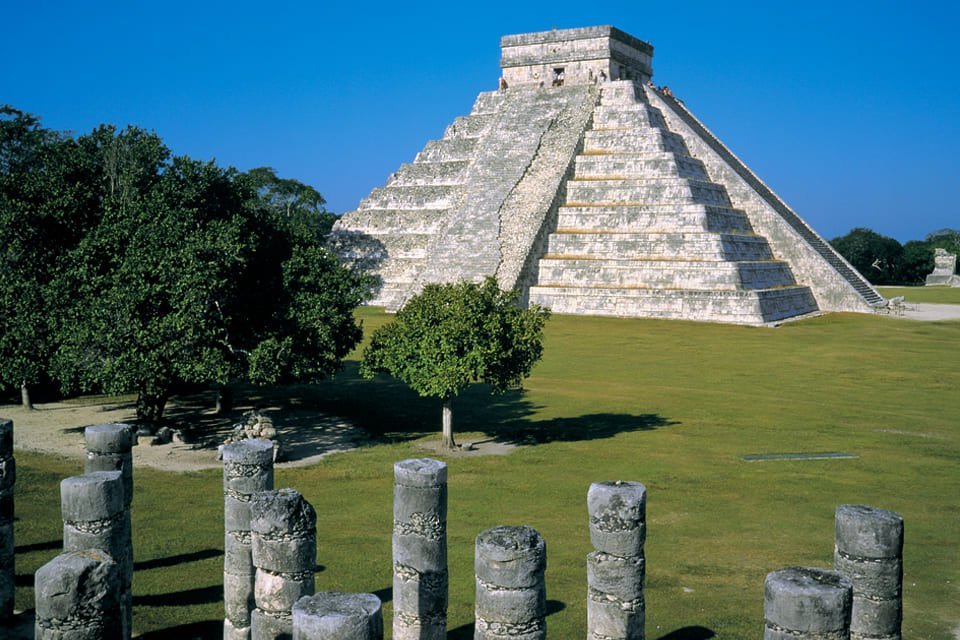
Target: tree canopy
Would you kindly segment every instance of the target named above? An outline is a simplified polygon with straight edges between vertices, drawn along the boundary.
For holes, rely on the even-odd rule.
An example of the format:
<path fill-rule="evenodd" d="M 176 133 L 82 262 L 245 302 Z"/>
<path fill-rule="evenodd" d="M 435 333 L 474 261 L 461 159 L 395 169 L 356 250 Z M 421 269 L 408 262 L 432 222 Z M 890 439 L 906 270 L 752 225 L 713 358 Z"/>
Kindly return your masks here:
<path fill-rule="evenodd" d="M 927 235 L 925 240 L 911 240 L 902 245 L 896 239 L 884 236 L 870 229 L 860 227 L 830 241 L 831 245 L 873 285 L 915 285 L 923 283 L 926 275 L 932 271 L 934 266 L 934 248 L 940 246 L 949 247 L 954 240 L 960 241 L 960 233 L 947 229 Z"/>
<path fill-rule="evenodd" d="M 376 331 L 363 355 L 360 372 L 367 378 L 383 371 L 401 380 L 421 396 L 441 399 L 443 406 L 443 446 L 455 447 L 452 428 L 452 400 L 471 383 L 488 383 L 496 392 L 519 387 L 542 355 L 542 333 L 549 311 L 537 306 L 522 310 L 517 304 L 518 292 L 501 292 L 494 278 L 487 278 L 483 283 L 427 284 L 420 294 L 411 298 L 397 314 L 395 320 Z"/>
<path fill-rule="evenodd" d="M 149 421 L 161 418 L 168 395 L 179 386 L 246 380 L 262 383 L 316 380 L 332 373 L 361 337 L 361 328 L 351 313 L 366 293 L 364 278 L 345 268 L 320 245 L 332 222 L 317 190 L 262 167 L 247 173 L 172 154 L 157 135 L 132 126 L 120 132 L 108 124 L 76 139 L 42 129 L 37 119 L 8 107 L 0 112 L 0 262 L 0 299 L 11 311 L 0 318 L 0 384 L 28 386 L 49 375 L 66 390 L 138 392 L 138 416 Z"/>

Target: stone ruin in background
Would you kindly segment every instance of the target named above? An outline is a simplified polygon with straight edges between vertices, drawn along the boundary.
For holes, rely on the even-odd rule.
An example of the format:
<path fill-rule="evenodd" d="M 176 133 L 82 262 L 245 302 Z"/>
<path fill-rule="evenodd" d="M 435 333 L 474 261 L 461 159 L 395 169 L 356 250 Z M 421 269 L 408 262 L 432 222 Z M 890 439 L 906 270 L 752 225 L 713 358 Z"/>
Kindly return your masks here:
<path fill-rule="evenodd" d="M 956 268 L 957 256 L 948 252 L 944 249 L 940 248 L 936 248 L 934 258 L 935 265 L 934 271 L 926 276 L 925 286 L 941 286 L 960 287 L 960 277 L 956 273 Z"/>
<path fill-rule="evenodd" d="M 502 42 L 500 90 L 480 93 L 470 113 L 449 124 L 442 139 L 429 142 L 411 163 L 403 165 L 335 226 L 330 245 L 346 261 L 373 274 L 380 281 L 369 304 L 395 311 L 427 284 L 496 277 L 502 289 L 519 288 L 524 303 L 537 303 L 560 313 L 668 318 L 761 325 L 822 311 L 870 312 L 884 301 L 875 289 L 706 128 L 668 88 L 651 85 L 653 46 L 615 28 L 604 26 L 504 36 Z"/>

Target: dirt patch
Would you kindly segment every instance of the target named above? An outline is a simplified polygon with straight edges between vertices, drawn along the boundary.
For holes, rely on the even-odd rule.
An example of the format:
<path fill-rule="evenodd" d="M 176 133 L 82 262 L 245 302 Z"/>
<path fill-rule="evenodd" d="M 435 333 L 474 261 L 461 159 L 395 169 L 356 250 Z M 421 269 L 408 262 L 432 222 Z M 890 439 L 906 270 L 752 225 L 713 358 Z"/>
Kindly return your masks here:
<path fill-rule="evenodd" d="M 84 401 L 38 404 L 32 412 L 15 405 L 0 405 L 0 416 L 14 421 L 14 449 L 45 453 L 71 459 L 82 460 L 85 454 L 83 431 L 86 426 L 108 423 L 131 423 L 136 419 L 133 405 L 125 403 Z M 173 402 L 170 412 L 178 417 L 170 420 L 170 426 L 178 432 L 173 443 L 152 446 L 150 436 L 141 436 L 133 450 L 134 464 L 171 471 L 188 471 L 219 468 L 223 465 L 218 459 L 217 445 L 230 435 L 233 424 L 242 418 L 242 408 L 230 416 L 220 417 L 209 411 L 197 410 L 193 416 L 189 416 L 190 403 Z M 307 409 L 280 410 L 275 407 L 267 407 L 260 410 L 274 418 L 286 461 L 278 463 L 279 467 L 308 465 L 331 453 L 353 449 L 369 441 L 368 433 L 339 418 Z"/>
<path fill-rule="evenodd" d="M 33 451 L 80 461 L 85 455 L 83 430 L 87 426 L 108 423 L 131 423 L 135 421 L 133 398 L 81 398 L 62 402 L 38 404 L 30 412 L 17 405 L 0 405 L 0 416 L 14 421 L 14 445 L 17 450 Z M 243 414 L 252 406 L 241 406 L 227 416 L 218 416 L 208 407 L 212 405 L 207 397 L 190 396 L 171 400 L 167 413 L 169 426 L 178 433 L 172 443 L 153 446 L 151 436 L 141 436 L 133 451 L 134 465 L 180 472 L 221 468 L 217 447 L 232 433 L 233 425 L 243 420 Z M 364 430 L 339 417 L 308 408 L 273 405 L 258 409 L 272 418 L 282 444 L 284 461 L 276 463 L 279 468 L 309 465 L 333 453 L 354 449 L 370 442 L 370 435 Z M 417 446 L 437 456 L 466 457 L 508 454 L 516 445 L 490 439 L 480 434 L 462 434 L 460 447 L 453 451 L 442 449 L 438 438 L 420 441 Z"/>

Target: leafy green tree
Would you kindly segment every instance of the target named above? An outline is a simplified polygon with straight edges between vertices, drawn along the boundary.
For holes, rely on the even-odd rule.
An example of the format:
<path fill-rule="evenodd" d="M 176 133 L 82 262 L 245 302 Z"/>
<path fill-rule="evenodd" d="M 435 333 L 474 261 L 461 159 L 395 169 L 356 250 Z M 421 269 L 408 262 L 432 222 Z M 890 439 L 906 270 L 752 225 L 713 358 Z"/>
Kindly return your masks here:
<path fill-rule="evenodd" d="M 945 228 L 932 232 L 925 237 L 925 241 L 930 245 L 931 249 L 942 248 L 955 255 L 960 255 L 960 230 Z"/>
<path fill-rule="evenodd" d="M 288 228 L 292 235 L 309 238 L 317 243 L 321 242 L 329 233 L 336 219 L 335 215 L 326 211 L 324 207 L 325 200 L 317 190 L 310 186 L 293 179 L 278 177 L 274 169 L 269 167 L 259 167 L 249 171 L 244 175 L 256 193 L 256 205 L 271 213 L 277 221 Z"/>
<path fill-rule="evenodd" d="M 911 285 L 923 284 L 927 275 L 934 270 L 934 249 L 928 241 L 910 240 L 903 245 L 900 267 L 898 273 L 898 284 Z"/>
<path fill-rule="evenodd" d="M 401 380 L 421 396 L 439 398 L 442 403 L 442 445 L 448 448 L 455 448 L 452 423 L 452 400 L 469 384 L 478 382 L 489 383 L 497 392 L 520 387 L 522 379 L 528 376 L 542 354 L 542 333 L 549 311 L 537 306 L 524 310 L 517 305 L 518 293 L 501 291 L 494 278 L 488 278 L 482 283 L 430 284 L 418 295 L 410 299 L 397 314 L 395 320 L 376 331 L 363 355 L 360 373 L 369 378 L 381 371 Z"/>
<path fill-rule="evenodd" d="M 8 106 L 0 106 L 0 309 L 0 386 L 20 387 L 23 407 L 32 408 L 30 387 L 46 379 L 53 345 L 49 322 L 59 311 L 61 300 L 47 295 L 47 287 L 57 271 L 65 250 L 76 244 L 83 231 L 91 222 L 91 213 L 99 208 L 95 190 L 90 187 L 95 180 L 95 169 L 75 141 L 64 135 L 42 127 L 38 118 Z"/>
<path fill-rule="evenodd" d="M 69 254 L 53 286 L 55 296 L 73 301 L 57 321 L 58 349 L 53 371 L 66 387 L 113 392 L 136 390 L 138 418 L 150 422 L 161 420 L 168 397 L 181 385 L 215 384 L 222 386 L 236 379 L 265 383 L 317 379 L 332 373 L 361 337 L 361 329 L 351 313 L 364 294 L 361 278 L 342 267 L 332 255 L 314 245 L 311 225 L 289 225 L 288 216 L 262 204 L 248 177 L 233 170 L 183 157 L 170 157 L 158 137 L 133 128 L 119 133 L 103 127 L 85 141 L 96 151 L 103 167 L 103 216 Z"/>
<path fill-rule="evenodd" d="M 897 284 L 899 267 L 902 256 L 902 245 L 895 239 L 884 236 L 866 228 L 855 228 L 845 235 L 831 240 L 831 245 L 873 285 Z"/>

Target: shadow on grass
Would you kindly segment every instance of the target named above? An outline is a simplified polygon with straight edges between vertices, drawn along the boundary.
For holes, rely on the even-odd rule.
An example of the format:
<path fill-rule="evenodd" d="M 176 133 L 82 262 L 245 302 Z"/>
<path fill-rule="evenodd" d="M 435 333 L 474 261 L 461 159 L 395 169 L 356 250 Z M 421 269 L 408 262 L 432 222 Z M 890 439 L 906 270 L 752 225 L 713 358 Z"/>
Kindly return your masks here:
<path fill-rule="evenodd" d="M 197 640 L 220 639 L 223 634 L 223 619 L 207 620 L 169 627 L 161 630 L 146 633 L 136 636 L 141 640 Z"/>
<path fill-rule="evenodd" d="M 60 550 L 63 546 L 63 540 L 61 539 L 44 542 L 15 546 L 15 554 L 28 553 L 37 551 Z"/>
<path fill-rule="evenodd" d="M 439 433 L 441 420 L 441 403 L 438 399 L 420 397 L 399 380 L 383 375 L 367 381 L 359 375 L 359 362 L 350 359 L 335 378 L 309 385 L 280 385 L 262 388 L 249 385 L 234 385 L 235 408 L 223 416 L 213 413 L 216 392 L 212 390 L 174 397 L 166 412 L 166 423 L 181 433 L 185 443 L 195 448 L 213 449 L 229 435 L 233 424 L 240 423 L 251 409 L 261 409 L 274 419 L 288 460 L 294 460 L 324 452 L 387 442 L 404 442 Z M 525 445 L 610 438 L 622 432 L 645 431 L 676 424 L 659 415 L 601 413 L 544 420 L 531 420 L 541 410 L 520 391 L 493 394 L 490 385 L 476 384 L 468 387 L 453 402 L 455 428 L 457 432 L 481 432 L 494 441 Z"/>
<path fill-rule="evenodd" d="M 212 586 L 183 590 L 164 594 L 134 595 L 132 603 L 136 606 L 160 607 L 193 605 L 217 603 L 223 601 L 223 584 L 217 584 Z"/>
<path fill-rule="evenodd" d="M 138 562 L 134 562 L 134 570 L 139 571 L 174 566 L 186 563 L 203 560 L 224 555 L 222 550 L 209 548 L 193 552 Z"/>
<path fill-rule="evenodd" d="M 371 592 L 378 597 L 382 603 L 384 603 L 392 601 L 393 591 L 392 587 L 387 587 Z"/>
<path fill-rule="evenodd" d="M 660 637 L 656 640 L 708 640 L 716 636 L 715 632 L 708 628 L 700 626 L 691 626 L 678 629 Z"/>
<path fill-rule="evenodd" d="M 448 631 L 447 636 L 447 640 L 473 640 L 475 631 L 473 622 Z M 546 600 L 546 617 L 564 610 L 567 606 L 562 601 L 556 600 Z"/>

